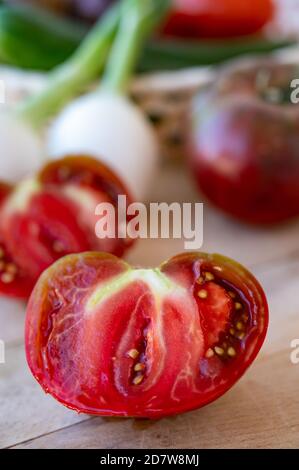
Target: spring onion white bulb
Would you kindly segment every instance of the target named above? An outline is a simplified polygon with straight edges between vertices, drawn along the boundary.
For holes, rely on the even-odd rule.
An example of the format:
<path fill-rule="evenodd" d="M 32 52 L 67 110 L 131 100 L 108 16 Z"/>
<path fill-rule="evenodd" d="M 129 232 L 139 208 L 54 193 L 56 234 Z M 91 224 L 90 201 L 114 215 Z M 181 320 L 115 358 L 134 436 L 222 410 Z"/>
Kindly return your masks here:
<path fill-rule="evenodd" d="M 103 91 L 90 94 L 81 98 L 70 104 L 58 118 L 50 129 L 48 137 L 48 153 L 51 158 L 59 158 L 68 154 L 86 154 L 98 157 L 100 161 L 105 163 L 120 176 L 130 192 L 138 200 L 143 200 L 147 196 L 149 188 L 153 180 L 158 163 L 158 151 L 156 137 L 152 128 L 141 111 L 124 96 Z"/>
<path fill-rule="evenodd" d="M 34 173 L 44 164 L 46 153 L 39 130 L 50 115 L 57 111 L 84 86 L 94 79 L 103 67 L 119 21 L 119 6 L 109 10 L 87 36 L 78 49 L 70 59 L 49 74 L 48 83 L 42 91 L 22 103 L 14 112 L 4 112 L 0 114 L 0 144 L 1 148 L 0 167 L 0 180 L 14 183 Z"/>
<path fill-rule="evenodd" d="M 8 112 L 0 114 L 0 143 L 1 147 L 0 168 L 0 180 L 12 183 L 15 183 L 37 171 L 43 163 L 43 156 L 44 154 L 42 141 L 39 135 L 31 126 L 21 119 Z"/>

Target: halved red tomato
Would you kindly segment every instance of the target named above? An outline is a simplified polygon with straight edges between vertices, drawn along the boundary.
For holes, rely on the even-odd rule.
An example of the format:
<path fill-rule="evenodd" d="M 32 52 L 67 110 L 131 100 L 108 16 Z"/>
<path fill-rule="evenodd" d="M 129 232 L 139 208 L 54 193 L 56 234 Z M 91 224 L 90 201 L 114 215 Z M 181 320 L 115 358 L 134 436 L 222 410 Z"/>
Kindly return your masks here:
<path fill-rule="evenodd" d="M 24 299 L 28 298 L 34 286 L 34 280 L 16 264 L 14 260 L 9 253 L 0 233 L 0 295 L 8 296 L 10 297 Z M 0 182 L 0 207 L 2 205 L 12 190 L 11 186 L 5 183 Z"/>
<path fill-rule="evenodd" d="M 243 267 L 231 260 L 221 256 L 198 253 L 177 256 L 156 269 L 135 269 L 114 256 L 98 253 L 86 253 L 66 257 L 58 261 L 43 274 L 33 292 L 27 309 L 26 326 L 26 350 L 28 363 L 33 374 L 45 391 L 50 393 L 59 401 L 71 409 L 90 414 L 111 416 L 156 418 L 183 412 L 203 406 L 225 393 L 242 375 L 255 358 L 263 343 L 268 325 L 268 308 L 264 292 L 256 279 Z"/>
<path fill-rule="evenodd" d="M 76 213 L 79 224 L 85 231 L 89 243 L 90 249 L 101 251 L 108 252 L 121 257 L 124 253 L 133 243 L 133 239 L 123 238 L 97 238 L 95 232 L 95 226 L 99 218 L 95 213 L 95 209 L 99 203 L 108 203 L 112 204 L 117 212 L 118 197 L 125 195 L 127 206 L 132 202 L 132 198 L 126 187 L 113 171 L 110 170 L 107 166 L 95 159 L 87 156 L 79 155 L 74 156 L 69 156 L 63 159 L 49 164 L 43 169 L 39 175 L 39 181 L 45 186 L 59 188 L 64 197 L 75 206 Z M 118 232 L 118 216 L 115 221 L 116 234 Z"/>
<path fill-rule="evenodd" d="M 120 238 L 97 238 L 95 231 L 97 219 L 95 213 L 95 209 L 99 203 L 110 202 L 115 208 L 118 195 L 123 194 L 127 195 L 126 189 L 118 179 L 110 170 L 95 159 L 77 156 L 65 158 L 47 165 L 35 179 L 25 181 L 18 185 L 6 201 L 2 210 L 1 229 L 6 246 L 21 267 L 36 278 L 48 267 L 59 258 L 68 254 L 92 250 L 106 251 L 121 256 L 133 241 Z"/>

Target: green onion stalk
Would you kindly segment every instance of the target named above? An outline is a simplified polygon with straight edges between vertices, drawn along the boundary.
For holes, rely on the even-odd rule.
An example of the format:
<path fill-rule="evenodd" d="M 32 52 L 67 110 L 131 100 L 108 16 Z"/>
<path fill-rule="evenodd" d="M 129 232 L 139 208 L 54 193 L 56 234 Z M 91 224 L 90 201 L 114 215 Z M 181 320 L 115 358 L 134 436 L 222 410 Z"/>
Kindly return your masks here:
<path fill-rule="evenodd" d="M 52 159 L 59 158 L 68 154 L 85 154 L 95 156 L 105 163 L 121 177 L 132 196 L 139 200 L 145 199 L 153 180 L 158 162 L 158 148 L 155 134 L 150 124 L 140 110 L 127 98 L 126 94 L 130 81 L 138 63 L 143 47 L 149 36 L 168 10 L 169 2 L 158 0 L 125 0 L 121 5 L 120 13 L 121 18 L 117 34 L 108 59 L 103 77 L 97 89 L 86 95 L 79 98 L 66 107 L 54 122 L 48 134 L 48 153 Z"/>
<path fill-rule="evenodd" d="M 5 111 L 0 113 L 0 138 L 2 154 L 0 161 L 0 180 L 15 183 L 37 171 L 45 161 L 46 150 L 39 131 L 50 116 L 61 110 L 65 103 L 79 92 L 103 70 L 104 66 L 120 20 L 120 7 L 114 7 L 98 22 L 73 55 L 64 63 L 48 74 L 48 80 L 42 91 L 27 99 L 12 112 Z"/>

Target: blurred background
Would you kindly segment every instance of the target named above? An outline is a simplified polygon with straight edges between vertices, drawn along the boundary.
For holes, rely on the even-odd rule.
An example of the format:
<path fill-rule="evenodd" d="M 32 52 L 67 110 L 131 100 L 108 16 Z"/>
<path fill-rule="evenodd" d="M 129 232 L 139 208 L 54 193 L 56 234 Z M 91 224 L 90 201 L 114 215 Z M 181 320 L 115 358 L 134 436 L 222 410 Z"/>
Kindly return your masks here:
<path fill-rule="evenodd" d="M 172 0 L 171 11 L 165 20 L 145 46 L 137 68 L 139 73 L 148 75 L 132 84 L 132 97 L 144 110 L 155 127 L 161 146 L 163 158 L 181 159 L 185 152 L 185 145 L 189 130 L 186 116 L 190 115 L 190 104 L 197 92 L 211 80 L 214 69 L 208 66 L 230 64 L 232 59 L 251 57 L 259 54 L 265 57 L 275 51 L 283 51 L 283 61 L 291 56 L 296 61 L 298 55 L 297 42 L 299 34 L 299 2 L 295 0 L 269 0 L 246 2 L 242 6 L 235 0 L 216 2 L 208 1 Z M 7 96 L 8 104 L 40 89 L 45 78 L 42 75 L 67 59 L 76 48 L 89 29 L 116 0 L 4 0 L 0 17 L 1 34 L 0 41 L 0 62 L 18 68 L 19 72 L 26 70 L 26 74 L 11 73 L 5 66 L 1 71 L 3 78 L 7 78 Z M 55 16 L 44 15 L 45 12 L 53 12 Z M 9 12 L 9 7 L 19 7 Z"/>

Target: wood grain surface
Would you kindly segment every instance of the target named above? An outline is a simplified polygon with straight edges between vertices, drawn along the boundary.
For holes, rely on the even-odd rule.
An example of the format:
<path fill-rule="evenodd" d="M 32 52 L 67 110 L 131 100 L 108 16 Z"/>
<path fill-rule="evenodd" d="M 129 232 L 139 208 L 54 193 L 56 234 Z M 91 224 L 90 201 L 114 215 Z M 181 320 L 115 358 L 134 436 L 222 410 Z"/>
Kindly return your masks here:
<path fill-rule="evenodd" d="M 269 299 L 271 317 L 268 337 L 259 357 L 247 373 L 231 391 L 214 403 L 202 409 L 173 418 L 156 421 L 96 418 L 77 414 L 63 407 L 50 397 L 44 394 L 29 372 L 25 361 L 23 341 L 24 305 L 1 299 L 0 306 L 0 338 L 6 343 L 6 363 L 0 365 L 0 448 L 131 448 L 248 448 L 291 448 L 299 446 L 299 366 L 291 363 L 291 341 L 299 336 L 299 224 L 295 223 L 270 230 L 249 228 L 231 221 L 205 204 L 203 251 L 220 252 L 236 259 L 250 267 L 262 283 Z M 187 202 L 200 200 L 188 176 L 181 167 L 164 167 L 161 171 L 155 190 L 150 200 Z M 183 240 L 141 240 L 127 257 L 132 263 L 142 266 L 153 266 L 184 250 Z"/>

